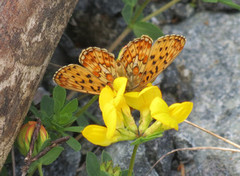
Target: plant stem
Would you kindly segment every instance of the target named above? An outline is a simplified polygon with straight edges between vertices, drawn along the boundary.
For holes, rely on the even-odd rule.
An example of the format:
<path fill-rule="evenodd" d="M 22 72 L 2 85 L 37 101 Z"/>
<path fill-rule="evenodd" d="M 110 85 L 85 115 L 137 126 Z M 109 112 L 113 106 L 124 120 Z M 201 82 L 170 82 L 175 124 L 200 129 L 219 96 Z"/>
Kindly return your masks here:
<path fill-rule="evenodd" d="M 169 8 L 173 5 L 180 1 L 181 0 L 172 0 L 172 1 L 168 3 L 156 11 L 154 12 L 142 19 L 142 21 L 147 21 L 152 18 L 152 17 L 157 15 L 161 13 Z M 116 48 L 119 44 L 132 30 L 129 26 L 124 29 L 124 30 L 119 36 L 113 43 L 109 48 L 108 51 L 111 52 Z M 148 1 L 149 0 L 145 1 L 143 5 L 141 6 L 144 7 L 147 5 Z M 137 15 L 133 18 L 132 22 L 135 22 L 135 18 L 137 19 L 136 17 Z M 135 23 L 131 23 L 132 26 Z M 138 12 L 136 14 L 138 14 L 139 10 Z"/>
<path fill-rule="evenodd" d="M 89 99 L 89 102 L 77 112 L 76 112 L 75 116 L 78 117 L 84 112 L 88 109 L 88 107 L 94 103 L 98 98 L 100 96 L 96 95 L 95 96 L 94 95 L 90 101 Z"/>
<path fill-rule="evenodd" d="M 124 30 L 113 43 L 109 48 L 108 51 L 111 52 L 115 49 L 124 38 L 130 33 L 132 29 L 130 27 L 126 27 Z"/>
<path fill-rule="evenodd" d="M 137 150 L 139 146 L 139 144 L 137 144 L 136 146 L 135 144 L 132 155 L 130 162 L 128 174 L 128 176 L 132 176 L 134 164 Z"/>
<path fill-rule="evenodd" d="M 134 24 L 139 16 L 140 16 L 142 12 L 147 5 L 150 1 L 151 0 L 145 0 L 147 1 L 143 1 L 145 2 L 143 3 L 135 14 L 132 20 L 131 19 L 131 24 Z"/>
<path fill-rule="evenodd" d="M 43 164 L 38 164 L 38 171 L 40 176 L 43 176 L 42 165 Z"/>
<path fill-rule="evenodd" d="M 147 21 L 151 19 L 152 17 L 156 16 L 169 8 L 181 0 L 173 0 L 171 1 L 159 9 L 155 11 L 149 15 L 142 19 L 142 21 Z"/>

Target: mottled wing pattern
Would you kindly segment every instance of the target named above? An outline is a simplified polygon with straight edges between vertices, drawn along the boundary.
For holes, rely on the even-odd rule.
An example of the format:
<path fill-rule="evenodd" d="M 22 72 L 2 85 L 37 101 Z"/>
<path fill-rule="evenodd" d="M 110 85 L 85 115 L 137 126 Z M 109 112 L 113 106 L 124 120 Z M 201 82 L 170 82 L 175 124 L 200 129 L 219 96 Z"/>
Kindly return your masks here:
<path fill-rule="evenodd" d="M 152 45 L 152 39 L 144 34 L 141 38 L 135 39 L 127 44 L 123 49 L 117 61 L 115 61 L 114 55 L 105 49 L 94 47 L 90 47 L 82 51 L 79 57 L 79 61 L 82 66 L 73 64 L 60 68 L 55 74 L 53 80 L 59 85 L 65 88 L 85 93 L 98 94 L 100 93 L 101 89 L 107 85 L 112 86 L 114 79 L 121 76 L 127 77 L 128 79 L 127 91 L 138 91 L 144 88 L 148 83 L 153 81 L 164 69 L 168 67 L 183 48 L 185 43 L 185 37 L 178 35 L 168 35 L 161 37 Z"/>
<path fill-rule="evenodd" d="M 97 47 L 90 47 L 88 48 L 83 50 L 80 55 L 79 57 L 79 61 L 83 66 L 100 80 L 106 84 L 107 85 L 112 86 L 113 80 L 117 77 L 116 68 L 116 63 L 115 58 L 113 54 L 108 52 L 106 49 L 102 49 Z"/>
<path fill-rule="evenodd" d="M 126 76 L 128 79 L 127 91 L 131 91 L 141 83 L 141 78 L 144 70 L 147 63 L 151 48 L 152 44 L 152 40 L 149 36 L 144 35 L 139 38 L 135 39 L 127 44 L 123 49 L 122 54 L 119 58 L 117 62 L 118 62 L 118 65 L 121 64 L 125 71 L 125 75 L 118 74 L 120 75 L 118 76 Z"/>
<path fill-rule="evenodd" d="M 186 38 L 180 35 L 167 35 L 162 37 L 156 40 L 156 41 L 153 45 L 146 65 L 145 70 L 141 79 L 141 85 L 137 88 L 141 90 L 141 89 L 146 86 L 147 83 L 154 81 L 154 80 L 163 70 L 169 66 L 176 57 L 182 50 L 185 44 Z"/>
<path fill-rule="evenodd" d="M 55 74 L 53 78 L 53 79 L 58 85 L 67 89 L 68 89 L 80 92 L 94 94 L 99 94 L 102 88 L 106 86 L 106 82 L 104 82 L 99 79 L 90 72 L 90 71 L 83 67 L 79 65 L 75 64 L 70 64 L 59 69 Z"/>

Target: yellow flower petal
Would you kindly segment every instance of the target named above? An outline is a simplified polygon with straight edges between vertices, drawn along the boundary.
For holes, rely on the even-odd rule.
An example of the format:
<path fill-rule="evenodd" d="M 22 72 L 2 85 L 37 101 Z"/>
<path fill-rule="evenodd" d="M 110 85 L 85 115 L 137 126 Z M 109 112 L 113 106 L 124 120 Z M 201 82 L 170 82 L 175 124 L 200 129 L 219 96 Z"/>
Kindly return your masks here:
<path fill-rule="evenodd" d="M 183 122 L 188 117 L 191 112 L 193 107 L 193 103 L 191 102 L 185 102 L 181 103 L 176 103 L 170 106 L 169 108 L 170 114 L 172 117 L 173 118 L 179 123 Z"/>
<path fill-rule="evenodd" d="M 149 108 L 150 105 L 154 98 L 158 97 L 162 97 L 162 95 L 160 89 L 156 86 L 150 86 L 145 88 L 140 92 L 130 92 L 125 94 L 125 97 L 127 104 L 135 109 L 142 111 L 140 110 L 144 109 Z"/>
<path fill-rule="evenodd" d="M 124 95 L 126 100 L 127 104 L 133 108 L 138 110 L 141 109 L 142 104 L 140 103 L 136 103 L 138 102 L 139 92 L 129 92 Z"/>
<path fill-rule="evenodd" d="M 102 110 L 106 104 L 113 100 L 113 99 L 115 96 L 115 94 L 112 89 L 108 86 L 107 86 L 103 88 L 101 92 L 99 97 L 99 101 L 100 109 Z"/>
<path fill-rule="evenodd" d="M 106 136 L 108 139 L 112 137 L 113 136 L 116 129 L 117 124 L 117 120 L 119 120 L 118 117 L 117 109 L 115 108 L 113 104 L 109 103 L 105 105 L 104 109 L 102 109 L 103 117 L 104 122 L 107 128 L 107 131 Z M 118 122 L 119 124 L 120 122 L 120 121 Z"/>
<path fill-rule="evenodd" d="M 160 113 L 169 113 L 169 109 L 167 104 L 162 98 L 158 97 L 157 97 L 154 99 L 153 100 L 150 106 L 151 115 L 153 116 Z"/>
<path fill-rule="evenodd" d="M 117 141 L 117 137 L 114 137 L 109 139 L 106 137 L 107 129 L 107 128 L 102 126 L 96 125 L 88 125 L 87 128 L 86 126 L 82 132 L 83 135 L 87 140 L 96 145 L 105 146 L 107 146 Z"/>
<path fill-rule="evenodd" d="M 117 92 L 117 94 L 122 95 L 124 94 L 126 88 L 127 82 L 127 78 L 125 77 L 119 77 L 115 79 L 113 85 L 114 90 L 118 91 Z"/>
<path fill-rule="evenodd" d="M 170 129 L 174 128 L 174 129 L 178 130 L 178 124 L 176 120 L 171 117 L 168 113 L 158 113 L 160 114 L 156 114 L 152 117 L 163 124 L 163 128 L 166 129 Z"/>

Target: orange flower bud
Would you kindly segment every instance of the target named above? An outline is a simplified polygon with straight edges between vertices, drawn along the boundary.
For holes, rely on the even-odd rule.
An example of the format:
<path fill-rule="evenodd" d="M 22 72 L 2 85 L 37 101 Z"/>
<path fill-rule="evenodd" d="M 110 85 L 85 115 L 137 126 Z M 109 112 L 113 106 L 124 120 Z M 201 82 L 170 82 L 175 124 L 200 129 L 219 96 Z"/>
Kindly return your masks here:
<path fill-rule="evenodd" d="M 29 121 L 29 122 L 22 126 L 20 130 L 20 132 L 17 138 L 18 147 L 21 153 L 25 156 L 26 156 L 29 150 L 32 137 L 34 130 L 36 126 L 37 122 L 33 121 Z M 40 152 L 41 151 L 39 151 L 44 142 L 49 138 L 48 133 L 45 128 L 41 125 L 40 131 L 37 139 L 35 145 L 34 143 L 34 148 L 33 155 L 35 155 Z"/>

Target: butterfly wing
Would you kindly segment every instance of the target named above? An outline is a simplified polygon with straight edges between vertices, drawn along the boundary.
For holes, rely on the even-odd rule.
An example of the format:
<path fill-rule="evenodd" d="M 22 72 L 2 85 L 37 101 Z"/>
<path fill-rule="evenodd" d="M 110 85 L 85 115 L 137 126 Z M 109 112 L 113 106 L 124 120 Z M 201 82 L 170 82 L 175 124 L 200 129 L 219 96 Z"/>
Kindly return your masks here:
<path fill-rule="evenodd" d="M 155 41 L 151 49 L 150 54 L 148 58 L 148 62 L 147 63 L 142 77 L 140 86 L 137 88 L 141 89 L 146 86 L 147 83 L 152 82 L 153 82 L 158 75 L 171 64 L 176 57 L 182 50 L 184 46 L 186 41 L 185 37 L 184 37 L 180 35 L 168 35 L 161 37 Z"/>
<path fill-rule="evenodd" d="M 142 38 L 137 38 L 127 44 L 123 49 L 122 53 L 117 61 L 117 64 L 122 66 L 124 70 L 118 69 L 119 76 L 126 76 L 128 79 L 127 91 L 131 91 L 141 83 L 141 78 L 146 65 L 148 60 L 148 56 L 149 56 L 152 44 L 152 40 L 149 36 L 144 35 L 140 37 Z"/>
<path fill-rule="evenodd" d="M 92 74 L 90 71 L 83 67 L 79 65 L 75 64 L 70 64 L 59 69 L 55 74 L 53 78 L 53 79 L 58 85 L 67 89 L 68 89 L 80 92 L 94 94 L 99 94 L 102 88 L 105 87 L 106 84 L 107 83 L 102 81 Z"/>
<path fill-rule="evenodd" d="M 113 80 L 117 77 L 116 68 L 116 63 L 114 55 L 106 50 L 107 49 L 103 49 L 96 47 L 90 47 L 88 48 L 83 50 L 79 57 L 79 62 L 89 71 L 99 79 L 107 85 L 107 84 L 111 86 L 113 82 Z"/>

